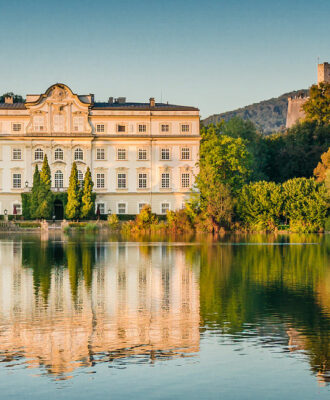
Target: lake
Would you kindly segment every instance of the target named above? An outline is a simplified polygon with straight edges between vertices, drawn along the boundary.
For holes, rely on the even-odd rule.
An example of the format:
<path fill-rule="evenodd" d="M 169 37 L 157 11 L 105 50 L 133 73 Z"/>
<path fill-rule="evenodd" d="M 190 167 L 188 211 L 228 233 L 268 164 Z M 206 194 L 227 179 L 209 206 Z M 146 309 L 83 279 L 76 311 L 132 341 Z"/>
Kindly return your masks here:
<path fill-rule="evenodd" d="M 18 234 L 0 235 L 0 395 L 1 399 L 198 399 L 330 399 L 330 235 L 270 235 L 224 236 L 216 240 L 201 238 L 166 242 L 146 239 L 127 242 L 115 237 L 80 235 L 67 236 L 56 232 L 50 235 Z"/>

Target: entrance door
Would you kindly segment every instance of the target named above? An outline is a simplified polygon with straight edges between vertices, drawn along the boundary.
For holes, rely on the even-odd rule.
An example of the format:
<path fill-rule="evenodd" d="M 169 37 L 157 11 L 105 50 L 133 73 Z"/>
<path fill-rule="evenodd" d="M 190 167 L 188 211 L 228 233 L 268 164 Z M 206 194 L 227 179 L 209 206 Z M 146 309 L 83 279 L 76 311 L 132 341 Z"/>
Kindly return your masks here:
<path fill-rule="evenodd" d="M 54 209 L 55 219 L 58 220 L 63 220 L 64 214 L 64 210 L 62 201 L 58 199 L 57 198 L 54 202 Z"/>

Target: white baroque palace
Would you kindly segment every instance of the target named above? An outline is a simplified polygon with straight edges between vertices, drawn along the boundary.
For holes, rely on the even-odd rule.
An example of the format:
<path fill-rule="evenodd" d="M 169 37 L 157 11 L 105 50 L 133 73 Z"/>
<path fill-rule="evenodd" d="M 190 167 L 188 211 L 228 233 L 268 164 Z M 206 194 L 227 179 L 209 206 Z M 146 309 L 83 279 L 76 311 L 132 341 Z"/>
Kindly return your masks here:
<path fill-rule="evenodd" d="M 87 167 L 91 169 L 96 195 L 96 203 L 101 213 L 136 214 L 146 204 L 150 204 L 156 214 L 165 214 L 168 209 L 173 210 L 181 208 L 193 183 L 198 159 L 200 135 L 199 130 L 199 112 L 198 108 L 158 103 L 152 98 L 146 103 L 128 103 L 124 98 L 110 99 L 107 103 L 94 102 L 94 95 L 77 95 L 66 85 L 57 83 L 48 88 L 45 93 L 36 95 L 26 95 L 26 103 L 14 103 L 11 97 L 6 98 L 4 103 L 0 103 L 0 214 L 6 209 L 10 215 L 16 207 L 17 214 L 21 212 L 21 192 L 31 190 L 34 170 L 36 163 L 40 169 L 45 154 L 48 158 L 52 175 L 53 191 L 65 191 L 68 186 L 72 163 L 76 161 L 78 169 L 78 178 L 82 180 Z"/>

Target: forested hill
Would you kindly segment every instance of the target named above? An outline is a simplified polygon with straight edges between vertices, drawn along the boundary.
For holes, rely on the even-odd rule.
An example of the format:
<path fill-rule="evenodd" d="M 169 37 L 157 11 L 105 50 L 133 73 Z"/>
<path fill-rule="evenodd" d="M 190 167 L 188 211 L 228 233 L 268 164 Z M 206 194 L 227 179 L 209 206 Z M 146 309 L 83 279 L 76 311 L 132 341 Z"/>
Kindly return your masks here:
<path fill-rule="evenodd" d="M 205 126 L 211 123 L 217 124 L 222 118 L 226 121 L 236 116 L 247 120 L 251 120 L 258 128 L 261 131 L 265 134 L 269 134 L 273 132 L 280 131 L 284 126 L 285 128 L 288 103 L 288 97 L 297 95 L 301 93 L 308 94 L 308 89 L 301 89 L 303 90 L 288 92 L 278 97 L 256 103 L 231 111 L 219 114 L 215 114 L 204 119 L 202 122 Z"/>

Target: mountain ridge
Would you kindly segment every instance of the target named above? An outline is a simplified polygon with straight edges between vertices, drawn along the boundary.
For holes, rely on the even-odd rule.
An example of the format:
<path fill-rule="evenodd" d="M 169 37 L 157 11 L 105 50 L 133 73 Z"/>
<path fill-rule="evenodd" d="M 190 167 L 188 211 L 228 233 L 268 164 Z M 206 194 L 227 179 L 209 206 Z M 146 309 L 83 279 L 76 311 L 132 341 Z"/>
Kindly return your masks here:
<path fill-rule="evenodd" d="M 215 124 L 219 122 L 223 119 L 226 121 L 234 117 L 240 117 L 245 120 L 251 120 L 256 125 L 258 130 L 267 135 L 271 133 L 280 131 L 285 129 L 286 120 L 288 105 L 288 97 L 292 96 L 293 97 L 301 95 L 301 94 L 308 95 L 308 89 L 303 89 L 285 93 L 280 96 L 248 105 L 234 110 L 212 115 L 202 120 L 203 125 L 207 125 L 211 123 Z"/>

